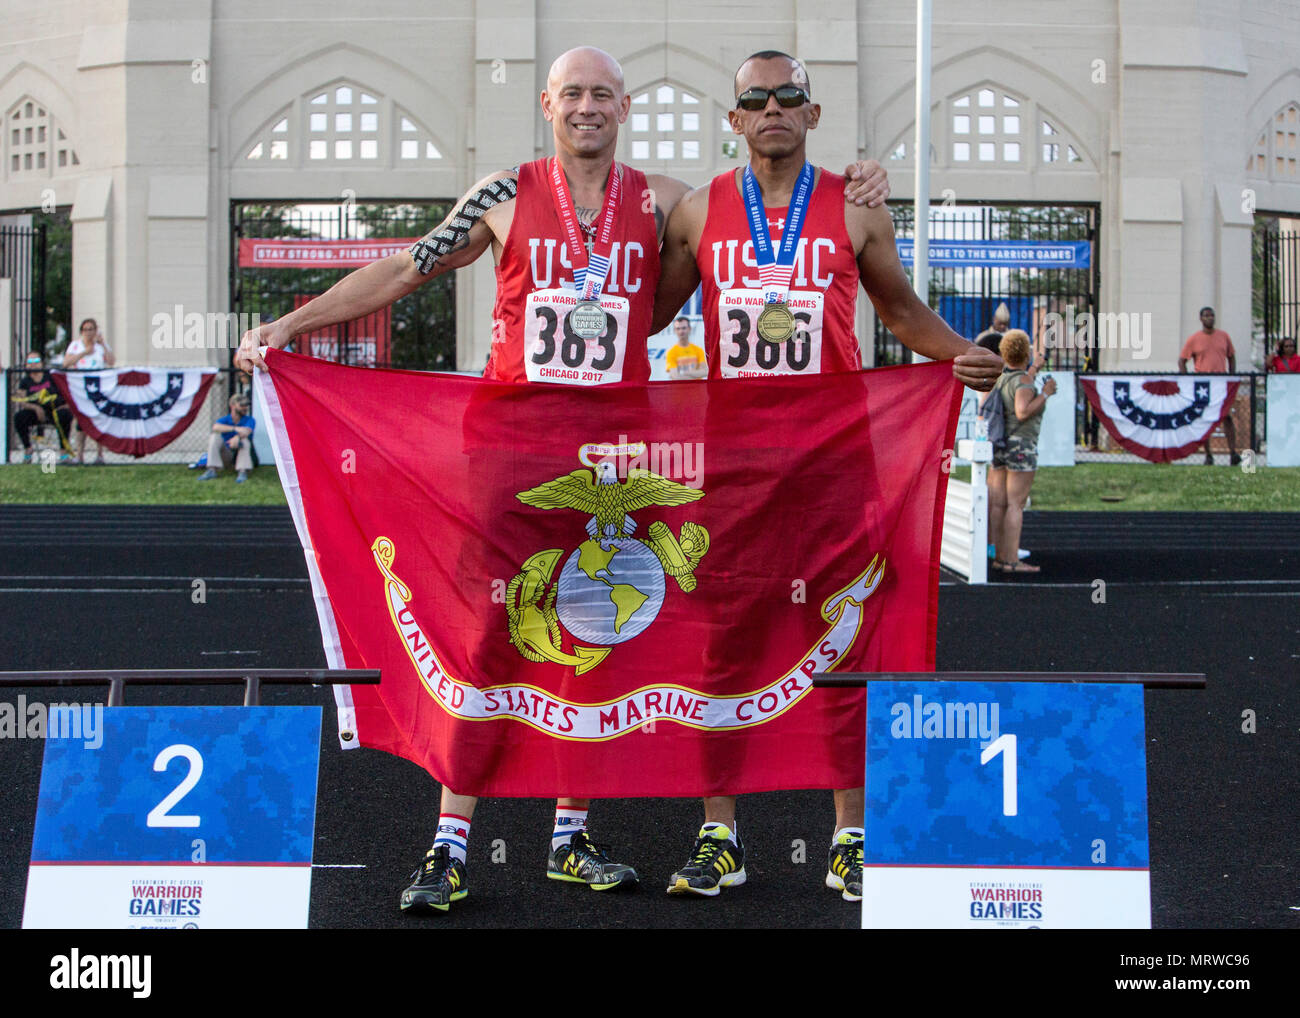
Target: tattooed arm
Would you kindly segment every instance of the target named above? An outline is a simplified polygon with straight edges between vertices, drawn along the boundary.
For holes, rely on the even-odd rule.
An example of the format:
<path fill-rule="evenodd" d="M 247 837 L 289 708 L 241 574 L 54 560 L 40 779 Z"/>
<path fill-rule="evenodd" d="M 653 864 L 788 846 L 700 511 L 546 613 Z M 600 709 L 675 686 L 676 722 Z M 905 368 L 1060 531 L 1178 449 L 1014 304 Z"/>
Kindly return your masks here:
<path fill-rule="evenodd" d="M 494 237 L 502 241 L 508 231 L 508 220 L 499 227 L 497 221 L 510 218 L 502 215 L 505 204 L 513 202 L 517 192 L 517 172 L 512 170 L 495 173 L 476 183 L 439 227 L 415 243 L 409 250 L 410 257 L 422 277 L 431 278 L 449 270 L 469 264 L 480 256 Z"/>
<path fill-rule="evenodd" d="M 257 349 L 262 346 L 284 348 L 295 336 L 355 319 L 386 307 L 438 275 L 474 262 L 494 240 L 502 240 L 508 231 L 518 179 L 515 171 L 503 171 L 489 176 L 475 184 L 440 225 L 405 251 L 400 251 L 349 274 L 324 293 L 276 321 L 245 332 L 235 358 L 236 366 L 245 371 L 266 367 Z"/>

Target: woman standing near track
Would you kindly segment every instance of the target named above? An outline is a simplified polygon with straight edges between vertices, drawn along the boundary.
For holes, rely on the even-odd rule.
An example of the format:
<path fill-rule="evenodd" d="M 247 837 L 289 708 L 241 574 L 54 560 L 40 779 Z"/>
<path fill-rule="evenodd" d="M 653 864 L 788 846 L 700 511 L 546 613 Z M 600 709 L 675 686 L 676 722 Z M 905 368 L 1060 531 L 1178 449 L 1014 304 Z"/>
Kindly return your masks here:
<path fill-rule="evenodd" d="M 70 343 L 64 355 L 63 366 L 64 370 L 74 369 L 93 370 L 114 366 L 115 358 L 94 318 L 86 318 L 80 325 L 80 336 Z M 76 430 L 76 463 L 84 464 L 84 450 L 87 436 L 79 425 Z M 95 441 L 97 453 L 95 464 L 104 464 L 103 448 Z"/>
<path fill-rule="evenodd" d="M 999 351 L 1006 366 L 994 389 L 1002 400 L 1006 440 L 1005 447 L 996 450 L 988 476 L 990 516 L 988 530 L 997 550 L 992 568 L 1005 573 L 1039 573 L 1039 567 L 1020 561 L 1018 555 L 1024 509 L 1037 467 L 1037 445 L 1042 416 L 1047 400 L 1056 390 L 1055 380 L 1048 377 L 1040 394 L 1034 387 L 1039 365 L 1030 365 L 1031 353 L 1029 336 L 1022 329 L 1007 330 L 1000 342 Z"/>

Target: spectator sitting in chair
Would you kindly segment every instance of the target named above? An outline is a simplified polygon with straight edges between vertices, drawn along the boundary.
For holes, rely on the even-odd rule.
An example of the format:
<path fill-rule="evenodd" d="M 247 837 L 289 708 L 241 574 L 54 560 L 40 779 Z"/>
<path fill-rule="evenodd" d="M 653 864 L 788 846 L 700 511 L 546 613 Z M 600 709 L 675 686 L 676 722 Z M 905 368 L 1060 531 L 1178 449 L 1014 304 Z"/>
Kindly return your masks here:
<path fill-rule="evenodd" d="M 210 440 L 206 460 L 208 467 L 199 477 L 199 481 L 215 480 L 223 466 L 233 464 L 237 472 L 236 483 L 246 482 L 248 472 L 252 467 L 252 435 L 256 425 L 255 419 L 248 415 L 250 403 L 248 395 L 236 393 L 229 400 L 230 414 L 219 419 L 213 426 L 213 434 Z"/>
<path fill-rule="evenodd" d="M 26 358 L 26 372 L 18 379 L 14 425 L 23 447 L 23 462 L 29 462 L 34 458 L 31 436 L 32 428 L 50 424 L 55 426 L 63 450 L 62 459 L 69 460 L 67 437 L 71 425 L 72 415 L 45 369 L 40 353 L 32 352 Z"/>

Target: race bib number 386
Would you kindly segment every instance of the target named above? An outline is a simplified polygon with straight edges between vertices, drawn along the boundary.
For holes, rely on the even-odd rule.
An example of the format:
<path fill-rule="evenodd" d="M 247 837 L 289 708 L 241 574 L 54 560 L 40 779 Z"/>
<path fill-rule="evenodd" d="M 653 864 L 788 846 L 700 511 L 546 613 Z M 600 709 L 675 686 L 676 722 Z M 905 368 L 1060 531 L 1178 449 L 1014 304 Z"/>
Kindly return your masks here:
<path fill-rule="evenodd" d="M 528 381 L 593 385 L 622 381 L 630 312 L 628 298 L 602 295 L 600 305 L 606 316 L 606 330 L 594 339 L 585 339 L 574 332 L 567 318 L 580 299 L 575 290 L 559 288 L 534 291 L 527 298 L 524 323 L 524 359 Z"/>
<path fill-rule="evenodd" d="M 721 292 L 718 304 L 720 347 L 720 371 L 723 378 L 761 377 L 780 374 L 820 374 L 823 309 L 823 294 L 815 291 L 790 291 L 787 304 L 795 319 L 795 332 L 790 339 L 777 344 L 759 338 L 757 323 L 764 306 L 761 290 L 733 289 Z"/>

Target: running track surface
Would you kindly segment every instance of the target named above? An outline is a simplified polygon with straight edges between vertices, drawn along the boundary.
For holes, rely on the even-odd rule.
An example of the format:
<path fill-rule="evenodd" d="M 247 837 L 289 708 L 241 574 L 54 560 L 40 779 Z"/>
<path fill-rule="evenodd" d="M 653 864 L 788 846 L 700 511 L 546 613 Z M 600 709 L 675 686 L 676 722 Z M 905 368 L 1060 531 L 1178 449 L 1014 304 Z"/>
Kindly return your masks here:
<path fill-rule="evenodd" d="M 1208 689 L 1146 693 L 1153 926 L 1160 928 L 1300 928 L 1300 867 L 1296 847 L 1300 773 L 1300 514 L 1029 513 L 1023 540 L 1043 574 L 974 588 L 945 573 L 940 598 L 938 668 L 955 670 L 1130 670 L 1207 673 Z M 740 802 L 749 882 L 714 899 L 679 900 L 664 894 L 665 878 L 685 860 L 700 822 L 699 803 L 685 800 L 623 800 L 593 805 L 592 835 L 638 868 L 643 881 L 637 894 L 607 895 L 543 878 L 553 804 L 542 800 L 485 800 L 474 818 L 469 859 L 471 896 L 443 918 L 412 921 L 397 911 L 397 896 L 430 840 L 439 790 L 423 770 L 380 752 L 338 750 L 331 692 L 266 688 L 264 703 L 321 703 L 325 708 L 311 912 L 312 927 L 855 928 L 859 910 L 822 885 L 833 817 L 829 792 L 751 795 Z M 324 661 L 301 552 L 286 510 L 181 507 L 0 507 L 0 667 L 4 670 L 220 666 L 323 667 Z M 20 925 L 40 766 L 39 743 L 0 739 L 0 769 L 9 788 L 0 801 L 0 928 Z M 239 687 L 129 689 L 127 703 L 239 703 Z M 5 698 L 52 699 L 49 689 L 0 693 Z M 191 581 L 206 581 L 207 604 L 191 603 Z M 1256 712 L 1256 734 L 1241 732 L 1245 709 Z M 793 862 L 795 839 L 807 844 L 805 863 Z M 505 862 L 489 861 L 496 839 L 505 847 Z M 1097 579 L 1106 582 L 1105 604 L 1094 603 Z"/>

